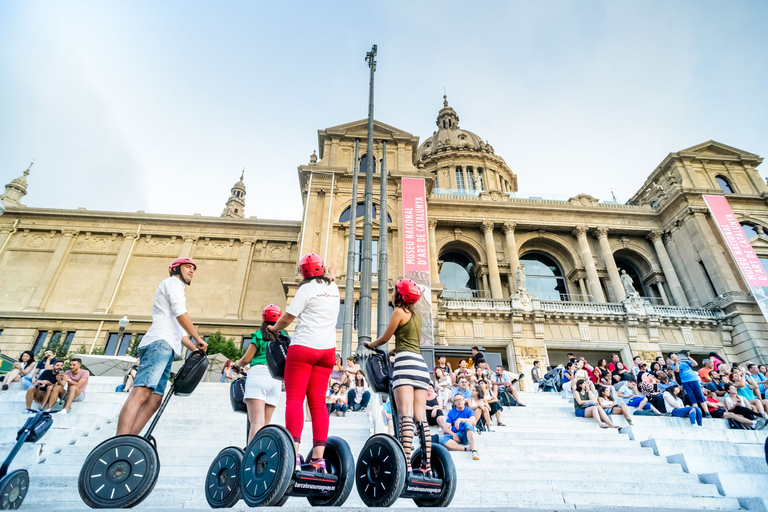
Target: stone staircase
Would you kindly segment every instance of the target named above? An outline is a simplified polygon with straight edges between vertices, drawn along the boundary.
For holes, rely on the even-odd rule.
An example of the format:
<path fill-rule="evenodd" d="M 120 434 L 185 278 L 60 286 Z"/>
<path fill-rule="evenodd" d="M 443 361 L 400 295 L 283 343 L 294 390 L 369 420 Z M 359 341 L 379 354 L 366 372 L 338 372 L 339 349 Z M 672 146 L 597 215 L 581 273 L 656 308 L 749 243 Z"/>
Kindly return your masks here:
<path fill-rule="evenodd" d="M 727 483 L 703 483 L 697 474 L 684 471 L 681 463 L 672 463 L 654 454 L 654 447 L 641 445 L 646 440 L 598 428 L 594 421 L 575 418 L 571 403 L 551 393 L 522 393 L 522 400 L 529 406 L 505 409 L 502 417 L 507 426 L 479 436 L 480 461 L 473 461 L 469 453 L 453 452 L 458 474 L 458 489 L 450 508 L 502 508 L 509 507 L 556 510 L 579 509 L 656 509 L 740 510 L 747 502 L 728 496 Z M 245 445 L 245 416 L 231 412 L 226 384 L 202 383 L 191 397 L 173 397 L 155 432 L 161 465 L 159 480 L 152 494 L 137 509 L 175 508 L 208 509 L 203 490 L 208 465 L 223 447 Z M 113 392 L 120 379 L 92 378 L 86 401 L 74 405 L 71 415 L 54 415 L 54 427 L 38 444 L 26 446 L 13 465 L 30 470 L 31 487 L 22 508 L 33 510 L 48 509 L 87 510 L 77 493 L 77 477 L 86 455 L 99 443 L 115 434 L 117 411 L 127 395 Z M 0 392 L 0 456 L 8 452 L 16 431 L 25 421 L 23 391 Z M 356 457 L 373 428 L 368 413 L 354 412 L 343 418 L 331 416 L 331 434 L 345 438 Z M 672 420 L 668 418 L 640 418 L 632 432 L 663 430 L 667 428 L 644 420 Z M 307 507 L 307 500 L 291 497 L 284 507 Z M 344 507 L 364 507 L 355 490 Z M 302 445 L 311 447 L 311 428 L 307 422 Z M 284 423 L 283 407 L 278 408 L 273 421 Z M 412 500 L 398 500 L 396 507 L 414 507 Z M 700 451 L 685 454 L 694 458 Z"/>

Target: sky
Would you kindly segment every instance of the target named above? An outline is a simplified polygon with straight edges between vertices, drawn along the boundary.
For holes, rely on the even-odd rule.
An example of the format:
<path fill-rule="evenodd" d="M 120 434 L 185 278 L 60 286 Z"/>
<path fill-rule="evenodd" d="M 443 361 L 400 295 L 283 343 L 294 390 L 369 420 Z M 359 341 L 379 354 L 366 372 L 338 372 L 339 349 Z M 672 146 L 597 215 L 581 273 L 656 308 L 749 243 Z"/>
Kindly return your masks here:
<path fill-rule="evenodd" d="M 35 159 L 24 204 L 36 207 L 185 214 L 220 215 L 233 185 L 245 167 L 246 217 L 300 220 L 302 212 L 297 170 L 317 148 L 317 130 L 367 117 L 368 69 L 363 57 L 374 43 L 378 45 L 374 118 L 420 137 L 432 135 L 444 88 L 462 126 L 488 141 L 517 175 L 520 193 L 572 196 L 585 192 L 603 200 L 628 200 L 666 155 L 711 139 L 763 156 L 768 155 L 768 30 L 768 1 L 622 1 L 388 2 L 124 1 L 69 1 L 3 0 L 0 4 L 0 185 L 11 182 Z"/>

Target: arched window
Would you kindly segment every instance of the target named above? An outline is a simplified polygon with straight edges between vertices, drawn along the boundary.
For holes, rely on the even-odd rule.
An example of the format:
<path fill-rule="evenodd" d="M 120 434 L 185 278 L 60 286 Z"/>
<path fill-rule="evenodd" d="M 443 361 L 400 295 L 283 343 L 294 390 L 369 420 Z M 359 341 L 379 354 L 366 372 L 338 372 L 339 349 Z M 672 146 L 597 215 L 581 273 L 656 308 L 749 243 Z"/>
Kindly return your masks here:
<path fill-rule="evenodd" d="M 649 297 L 650 295 L 640 276 L 640 273 L 636 267 L 626 259 L 620 258 L 615 258 L 615 261 L 620 274 L 623 269 L 632 279 L 633 285 L 641 297 Z"/>
<path fill-rule="evenodd" d="M 735 192 L 730 183 L 729 180 L 722 176 L 718 175 L 715 178 L 719 187 L 723 190 L 725 194 L 731 194 L 735 193 Z"/>
<path fill-rule="evenodd" d="M 445 284 L 445 290 L 455 296 L 465 298 L 470 298 L 474 296 L 477 289 L 477 284 L 475 274 L 475 263 L 463 252 L 454 250 L 445 253 L 440 257 L 443 261 L 439 276 L 440 283 Z"/>
<path fill-rule="evenodd" d="M 360 173 L 364 175 L 367 171 L 367 154 L 364 154 L 360 159 L 360 165 L 359 169 Z M 376 171 L 376 160 L 374 156 L 373 167 L 373 172 L 375 175 Z"/>
<path fill-rule="evenodd" d="M 530 293 L 542 300 L 553 301 L 568 301 L 568 293 L 565 281 L 561 267 L 556 261 L 546 254 L 538 251 L 533 251 L 527 253 L 520 257 L 520 263 L 525 265 L 524 270 L 526 278 L 526 286 Z"/>
<path fill-rule="evenodd" d="M 351 215 L 351 207 L 347 207 L 342 213 L 339 218 L 339 222 L 349 222 Z M 363 202 L 357 203 L 356 214 L 356 218 L 364 217 L 365 213 L 365 206 Z M 372 218 L 375 219 L 377 218 L 378 210 L 377 205 L 373 204 L 373 214 Z M 392 223 L 391 217 L 388 213 L 387 218 L 387 222 Z"/>
<path fill-rule="evenodd" d="M 457 189 L 459 190 L 463 190 L 465 189 L 464 182 L 464 177 L 463 170 L 460 166 L 456 168 L 456 181 Z"/>
<path fill-rule="evenodd" d="M 743 231 L 747 238 L 747 239 L 751 239 L 758 236 L 758 232 L 754 224 L 746 222 L 740 224 Z"/>

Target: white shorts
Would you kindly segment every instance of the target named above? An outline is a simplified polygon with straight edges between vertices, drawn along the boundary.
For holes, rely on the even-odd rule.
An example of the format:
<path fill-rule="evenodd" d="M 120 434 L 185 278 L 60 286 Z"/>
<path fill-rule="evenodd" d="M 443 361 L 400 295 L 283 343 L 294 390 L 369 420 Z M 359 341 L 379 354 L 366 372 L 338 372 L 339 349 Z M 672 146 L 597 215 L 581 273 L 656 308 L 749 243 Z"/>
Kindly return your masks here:
<path fill-rule="evenodd" d="M 265 365 L 254 365 L 249 369 L 246 381 L 244 399 L 256 399 L 265 401 L 269 405 L 277 406 L 281 390 L 281 382 L 271 377 L 268 367 Z"/>

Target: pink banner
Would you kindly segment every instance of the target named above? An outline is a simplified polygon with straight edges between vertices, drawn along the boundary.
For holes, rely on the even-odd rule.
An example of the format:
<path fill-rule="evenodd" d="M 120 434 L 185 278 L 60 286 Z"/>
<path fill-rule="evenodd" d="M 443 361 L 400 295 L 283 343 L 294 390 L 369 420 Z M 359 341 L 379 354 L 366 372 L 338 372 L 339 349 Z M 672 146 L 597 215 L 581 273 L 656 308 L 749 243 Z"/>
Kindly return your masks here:
<path fill-rule="evenodd" d="M 404 277 L 412 280 L 418 284 L 422 290 L 422 298 L 413 306 L 422 318 L 421 345 L 433 345 L 433 328 L 431 298 L 431 283 L 427 209 L 425 185 L 424 179 L 418 178 L 402 178 L 402 229 Z"/>
<path fill-rule="evenodd" d="M 402 178 L 403 245 L 404 271 L 430 271 L 426 199 L 424 179 L 416 178 Z"/>
<path fill-rule="evenodd" d="M 763 287 L 768 286 L 768 277 L 750 243 L 743 231 L 727 200 L 724 196 L 703 196 L 722 235 L 743 275 L 751 287 Z"/>

